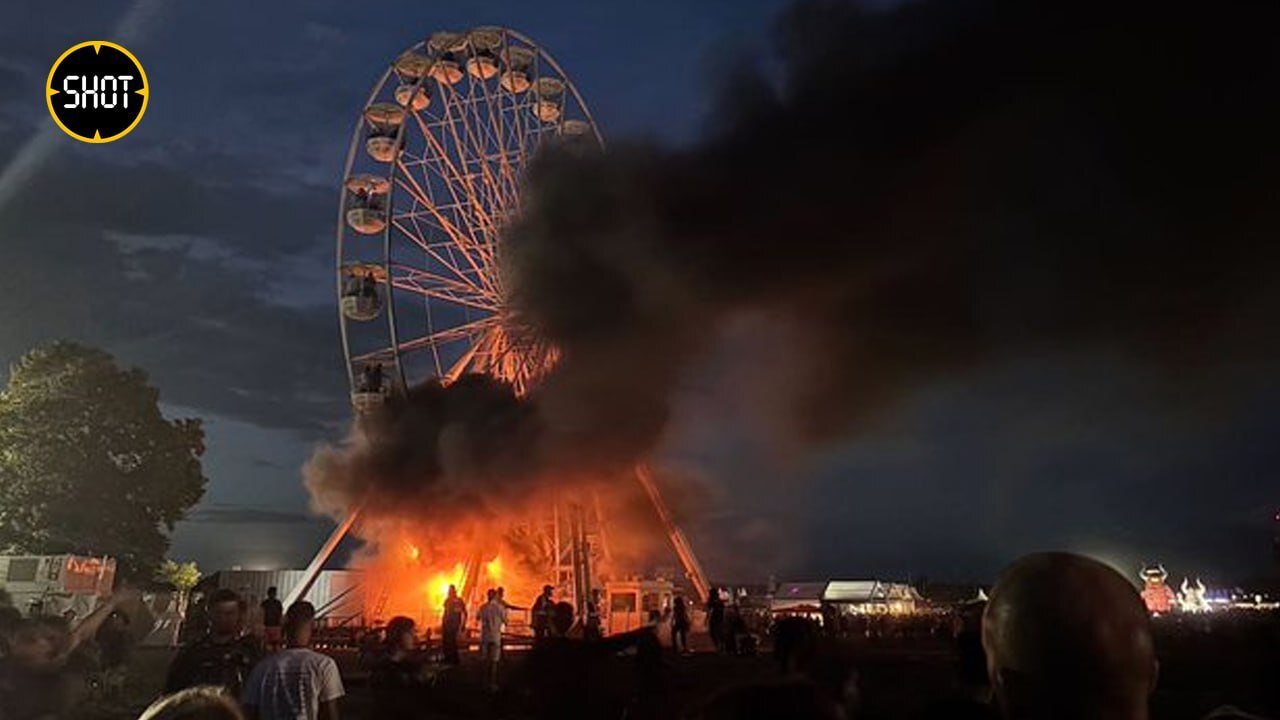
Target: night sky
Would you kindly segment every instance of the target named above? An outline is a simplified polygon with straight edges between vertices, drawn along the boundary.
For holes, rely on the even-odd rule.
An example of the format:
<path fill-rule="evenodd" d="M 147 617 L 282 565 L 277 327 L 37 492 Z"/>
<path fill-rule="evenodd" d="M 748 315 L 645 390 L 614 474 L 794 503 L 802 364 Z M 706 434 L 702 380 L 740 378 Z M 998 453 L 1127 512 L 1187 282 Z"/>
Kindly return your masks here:
<path fill-rule="evenodd" d="M 150 373 L 171 415 L 202 416 L 208 433 L 207 498 L 175 535 L 173 555 L 204 567 L 301 567 L 331 526 L 309 515 L 298 469 L 317 443 L 341 438 L 349 414 L 333 292 L 334 218 L 346 142 L 374 80 L 400 51 L 435 30 L 495 24 L 518 28 L 550 50 L 578 86 L 608 140 L 639 135 L 678 145 L 691 141 L 711 106 L 709 78 L 739 51 L 766 52 L 771 21 L 784 2 L 516 3 L 189 3 L 92 1 L 74 4 L 21 2 L 0 12 L 0 361 L 8 363 L 34 344 L 66 337 L 100 345 Z M 1273 379 L 1212 401 L 1213 412 L 1188 414 L 1151 394 L 1142 367 L 1116 354 L 1063 346 L 931 379 L 871 432 L 803 457 L 770 446 L 771 429 L 718 382 L 723 358 L 767 356 L 768 337 L 728 331 L 678 404 L 675 438 L 663 451 L 663 464 L 688 482 L 690 532 L 713 576 L 863 576 L 984 578 L 1022 551 L 1055 548 L 1089 551 L 1131 572 L 1143 561 L 1163 561 L 1173 574 L 1223 581 L 1266 568 L 1274 509 L 1280 388 Z M 74 43 L 97 38 L 119 41 L 140 57 L 153 89 L 146 117 L 128 137 L 104 146 L 81 145 L 57 132 L 46 110 L 41 88 L 53 59 Z"/>

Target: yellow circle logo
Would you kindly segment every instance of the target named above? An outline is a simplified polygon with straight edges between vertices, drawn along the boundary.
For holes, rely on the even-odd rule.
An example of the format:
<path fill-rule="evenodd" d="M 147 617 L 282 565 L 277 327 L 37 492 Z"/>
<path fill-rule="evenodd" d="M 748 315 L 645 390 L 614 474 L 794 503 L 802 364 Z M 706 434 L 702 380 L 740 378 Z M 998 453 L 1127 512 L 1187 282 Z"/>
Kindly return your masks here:
<path fill-rule="evenodd" d="M 145 72 L 136 57 L 122 46 L 108 41 L 88 41 L 73 46 L 61 55 L 50 70 L 46 91 L 47 101 L 51 116 L 61 129 L 76 140 L 92 143 L 111 142 L 127 135 L 140 121 L 145 111 L 149 96 L 149 85 Z"/>

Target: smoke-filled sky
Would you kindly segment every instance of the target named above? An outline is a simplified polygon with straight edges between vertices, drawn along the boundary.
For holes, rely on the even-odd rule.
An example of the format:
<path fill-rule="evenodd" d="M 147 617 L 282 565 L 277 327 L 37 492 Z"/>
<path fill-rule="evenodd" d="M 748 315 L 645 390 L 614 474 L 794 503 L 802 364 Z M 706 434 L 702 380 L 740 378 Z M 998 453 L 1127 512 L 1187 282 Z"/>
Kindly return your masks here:
<path fill-rule="evenodd" d="M 1086 550 L 1128 567 L 1147 559 L 1211 579 L 1258 570 L 1267 563 L 1280 413 L 1276 408 L 1275 188 L 1274 100 L 1275 54 L 1247 57 L 1262 25 L 1256 18 L 1181 18 L 1145 37 L 1024 18 L 989 23 L 966 2 L 941 13 L 924 4 L 841 23 L 795 19 L 788 34 L 773 31 L 782 2 L 386 4 L 180 4 L 140 1 L 6 7 L 0 20 L 0 359 L 8 362 L 34 343 L 66 336 L 100 344 L 150 372 L 172 412 L 207 418 L 209 496 L 176 536 L 174 554 L 213 567 L 301 566 L 328 527 L 309 517 L 299 469 L 317 443 L 342 437 L 347 409 L 332 290 L 334 206 L 349 129 L 380 69 L 403 48 L 434 29 L 506 23 L 545 44 L 577 84 L 613 147 L 640 136 L 657 145 L 625 148 L 620 159 L 548 166 L 519 259 L 546 283 L 525 284 L 524 309 L 571 347 L 594 398 L 618 397 L 604 408 L 643 418 L 660 398 L 661 436 L 630 439 L 656 451 L 673 478 L 695 543 L 713 575 L 984 577 L 1017 553 L 1050 547 Z M 87 147 L 50 132 L 41 89 L 50 62 L 73 43 L 97 37 L 124 40 L 146 66 L 153 90 L 146 118 L 127 139 Z M 627 357 L 627 394 L 602 394 L 591 361 Z M 542 261 L 544 251 L 592 261 L 607 287 L 578 283 L 580 266 Z M 556 198 L 592 192 L 597 217 L 560 211 Z M 546 401 L 562 409 L 584 390 L 569 372 Z M 782 93 L 750 80 L 751 57 Z"/>

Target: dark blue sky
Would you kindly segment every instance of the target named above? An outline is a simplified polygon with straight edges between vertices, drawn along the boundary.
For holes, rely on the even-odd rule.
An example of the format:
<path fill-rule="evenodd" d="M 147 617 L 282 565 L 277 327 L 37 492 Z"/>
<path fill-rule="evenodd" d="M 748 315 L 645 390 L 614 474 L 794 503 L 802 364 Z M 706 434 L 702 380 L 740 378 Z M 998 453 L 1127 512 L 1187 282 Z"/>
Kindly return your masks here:
<path fill-rule="evenodd" d="M 308 517 L 298 469 L 316 443 L 341 437 L 348 410 L 332 289 L 334 205 L 349 131 L 376 76 L 400 51 L 435 30 L 497 23 L 519 29 L 547 47 L 576 83 L 608 139 L 643 134 L 671 143 L 690 142 L 711 106 L 708 78 L 741 50 L 768 48 L 769 24 L 783 2 L 517 3 L 191 3 L 94 1 L 77 3 L 19 3 L 0 11 L 0 261 L 5 270 L 0 317 L 0 360 L 8 362 L 35 343 L 66 337 L 100 344 L 150 372 L 171 412 L 206 418 L 208 495 L 193 519 L 177 532 L 173 554 L 205 566 L 300 566 L 326 532 L 327 523 Z M 875 433 L 798 460 L 769 444 L 768 424 L 752 423 L 717 381 L 713 362 L 681 403 L 676 436 L 663 455 L 703 495 L 691 531 L 714 574 L 983 576 L 1019 552 L 1060 546 L 1095 552 L 1127 568 L 1147 558 L 1207 579 L 1259 568 L 1266 562 L 1280 420 L 1275 383 L 1226 399 L 1212 421 L 1186 419 L 1145 392 L 1139 370 L 1114 357 L 1065 348 L 924 386 Z M 153 88 L 147 116 L 129 137 L 105 146 L 80 145 L 54 130 L 40 91 L 50 64 L 69 45 L 96 38 L 118 40 L 139 55 Z M 753 355 L 768 337 L 726 337 Z"/>

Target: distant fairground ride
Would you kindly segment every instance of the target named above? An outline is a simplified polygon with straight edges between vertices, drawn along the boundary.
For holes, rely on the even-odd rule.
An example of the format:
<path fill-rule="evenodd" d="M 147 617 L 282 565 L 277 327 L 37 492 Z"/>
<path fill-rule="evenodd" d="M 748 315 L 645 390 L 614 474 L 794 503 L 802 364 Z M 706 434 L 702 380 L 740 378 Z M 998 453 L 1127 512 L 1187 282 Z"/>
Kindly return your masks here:
<path fill-rule="evenodd" d="M 1177 598 L 1174 592 L 1167 584 L 1168 573 L 1161 564 L 1152 567 L 1144 566 L 1138 575 L 1143 583 L 1141 597 L 1148 611 L 1155 616 L 1169 613 L 1176 607 Z"/>
<path fill-rule="evenodd" d="M 505 222 L 517 208 L 523 172 L 539 147 L 550 141 L 603 143 L 582 97 L 553 58 L 528 37 L 507 28 L 483 27 L 460 33 L 440 32 L 403 52 L 377 82 L 356 125 L 347 156 L 337 232 L 338 286 L 342 340 L 355 409 L 363 411 L 380 405 L 387 396 L 434 377 L 447 384 L 467 372 L 500 377 L 524 394 L 555 361 L 555 350 L 535 335 L 517 330 L 508 323 L 499 264 L 499 236 Z"/>

